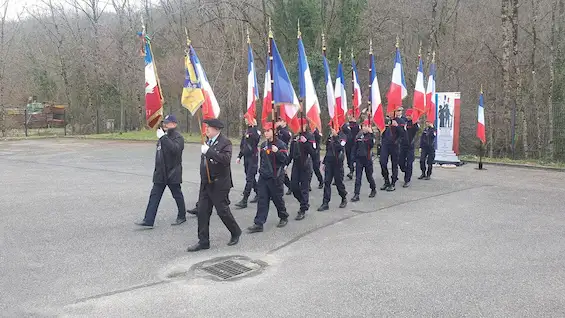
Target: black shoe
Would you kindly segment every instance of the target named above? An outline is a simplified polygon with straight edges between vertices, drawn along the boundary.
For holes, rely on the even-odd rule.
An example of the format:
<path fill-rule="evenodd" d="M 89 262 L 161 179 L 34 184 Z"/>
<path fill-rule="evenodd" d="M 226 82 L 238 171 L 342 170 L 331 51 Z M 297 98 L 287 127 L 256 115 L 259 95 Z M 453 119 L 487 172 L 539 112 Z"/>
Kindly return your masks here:
<path fill-rule="evenodd" d="M 232 236 L 230 240 L 227 244 L 228 246 L 232 246 L 238 244 L 240 236 L 241 236 L 241 232 L 239 235 L 235 236 L 232 235 Z"/>
<path fill-rule="evenodd" d="M 324 183 L 322 182 L 320 182 L 318 186 L 318 189 L 323 189 L 324 187 Z"/>
<path fill-rule="evenodd" d="M 235 204 L 235 206 L 241 209 L 246 208 L 247 208 L 247 197 L 244 197 L 241 201 Z"/>
<path fill-rule="evenodd" d="M 356 202 L 360 200 L 359 196 L 360 195 L 356 194 L 351 198 L 351 202 Z"/>
<path fill-rule="evenodd" d="M 406 182 L 403 184 L 403 188 L 408 188 L 410 186 L 410 182 Z"/>
<path fill-rule="evenodd" d="M 380 189 L 381 190 L 383 190 L 381 191 L 387 190 L 387 189 L 390 185 L 388 182 L 384 184 Z"/>
<path fill-rule="evenodd" d="M 248 232 L 251 233 L 263 232 L 263 226 L 262 226 L 255 224 L 247 228 Z"/>
<path fill-rule="evenodd" d="M 430 180 L 431 179 L 430 176 L 425 176 L 424 180 Z"/>
<path fill-rule="evenodd" d="M 369 198 L 374 198 L 376 194 L 376 189 L 372 189 L 369 195 Z"/>
<path fill-rule="evenodd" d="M 175 222 L 170 225 L 174 226 L 179 225 L 187 221 L 185 217 L 184 219 L 179 219 L 177 218 Z"/>
<path fill-rule="evenodd" d="M 140 221 L 142 222 L 135 222 L 136 225 L 151 229 L 153 228 L 153 225 L 149 224 L 144 221 Z"/>
<path fill-rule="evenodd" d="M 199 243 L 192 245 L 187 248 L 187 252 L 194 252 L 202 250 L 205 250 L 210 248 L 209 243 L 208 245 L 204 245 L 202 244 Z"/>
<path fill-rule="evenodd" d="M 329 206 L 328 203 L 324 203 L 316 210 L 319 211 L 324 211 L 329 210 Z"/>
<path fill-rule="evenodd" d="M 296 216 L 295 220 L 303 220 L 305 217 L 305 211 L 302 211 L 298 212 L 297 216 Z"/>
<path fill-rule="evenodd" d="M 311 186 L 309 186 L 309 192 L 313 191 L 312 190 Z"/>
<path fill-rule="evenodd" d="M 187 210 L 187 213 L 193 215 L 197 215 L 198 213 L 198 208 L 196 207 L 193 209 Z"/>
<path fill-rule="evenodd" d="M 345 197 L 343 197 L 341 202 L 339 206 L 339 208 L 345 208 L 347 205 L 347 198 Z"/>
<path fill-rule="evenodd" d="M 249 201 L 249 203 L 257 203 L 258 201 L 258 196 L 259 195 L 255 194 L 254 198 Z"/>
<path fill-rule="evenodd" d="M 425 178 L 426 176 L 427 175 L 423 174 L 417 178 L 420 180 L 421 180 Z"/>
<path fill-rule="evenodd" d="M 392 184 L 385 190 L 389 192 L 395 191 L 395 186 L 396 185 Z"/>
<path fill-rule="evenodd" d="M 332 185 L 336 185 L 335 181 L 333 181 Z"/>
<path fill-rule="evenodd" d="M 350 174 L 347 174 L 347 176 L 351 181 L 353 178 L 353 177 L 352 173 L 348 173 Z"/>
<path fill-rule="evenodd" d="M 291 195 L 292 194 L 292 190 L 290 188 L 286 193 L 286 195 Z"/>
<path fill-rule="evenodd" d="M 279 228 L 285 227 L 288 223 L 288 219 L 284 218 L 286 219 L 280 219 L 279 223 L 277 225 L 278 229 Z"/>

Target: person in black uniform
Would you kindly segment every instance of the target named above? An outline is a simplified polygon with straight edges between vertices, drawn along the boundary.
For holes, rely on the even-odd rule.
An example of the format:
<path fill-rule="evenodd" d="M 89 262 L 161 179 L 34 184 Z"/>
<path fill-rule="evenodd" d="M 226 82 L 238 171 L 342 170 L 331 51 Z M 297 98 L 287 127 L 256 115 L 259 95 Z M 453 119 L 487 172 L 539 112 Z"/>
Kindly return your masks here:
<path fill-rule="evenodd" d="M 220 132 L 224 125 L 219 119 L 208 119 L 203 121 L 207 125 L 206 130 L 207 142 L 201 146 L 202 157 L 201 155 L 200 173 L 201 179 L 198 204 L 198 243 L 189 247 L 187 251 L 192 252 L 210 248 L 209 236 L 209 224 L 213 207 L 215 207 L 218 215 L 231 234 L 231 238 L 227 245 L 234 245 L 238 243 L 242 231 L 231 213 L 229 205 L 230 204 L 229 195 L 230 190 L 233 186 L 231 172 L 232 142 Z"/>
<path fill-rule="evenodd" d="M 420 157 L 420 168 L 422 172 L 421 176 L 417 179 L 422 179 L 429 180 L 432 173 L 432 169 L 435 158 L 436 136 L 435 129 L 431 121 L 427 120 L 426 123 L 426 127 L 423 132 L 420 139 L 421 156 Z M 427 163 L 427 169 L 425 168 Z"/>
<path fill-rule="evenodd" d="M 326 154 L 323 161 L 325 174 L 325 178 L 323 198 L 323 203 L 318 209 L 318 211 L 324 211 L 329 209 L 329 203 L 331 199 L 331 191 L 332 179 L 335 180 L 335 185 L 342 200 L 339 206 L 341 208 L 345 208 L 347 204 L 347 192 L 344 185 L 342 172 L 344 157 L 344 148 L 348 139 L 343 132 L 339 132 L 332 127 L 331 128 L 331 133 L 326 142 Z"/>
<path fill-rule="evenodd" d="M 292 132 L 288 129 L 286 121 L 283 118 L 279 117 L 276 123 L 277 137 L 277 139 L 279 139 L 284 142 L 288 150 L 289 148 L 290 150 L 290 145 L 292 137 Z M 291 186 L 291 182 L 286 171 L 286 167 L 285 167 L 285 171 L 284 184 L 287 186 L 288 190 L 286 194 L 286 195 L 290 195 L 292 193 Z M 287 164 L 286 166 L 288 166 L 288 162 Z"/>
<path fill-rule="evenodd" d="M 163 124 L 163 128 L 158 128 L 156 133 L 158 138 L 153 177 L 153 185 L 146 210 L 144 219 L 140 222 L 136 222 L 137 225 L 149 228 L 153 227 L 159 204 L 166 187 L 168 187 L 177 204 L 178 212 L 176 220 L 172 225 L 180 225 L 186 221 L 186 208 L 183 194 L 181 190 L 182 176 L 182 155 L 184 148 L 184 139 L 180 133 L 176 131 L 177 121 L 174 115 L 170 114 L 165 117 Z"/>
<path fill-rule="evenodd" d="M 400 145 L 400 151 L 399 160 L 401 169 L 404 173 L 404 182 L 403 187 L 405 188 L 409 187 L 412 175 L 413 169 L 413 164 L 415 157 L 414 150 L 415 152 L 414 142 L 415 144 L 415 137 L 419 129 L 418 123 L 413 123 L 412 118 L 413 109 L 406 109 L 406 123 L 405 128 L 406 130 L 405 137 Z"/>
<path fill-rule="evenodd" d="M 397 117 L 394 120 L 387 116 L 385 120 L 385 129 L 381 137 L 381 151 L 380 158 L 381 172 L 384 179 L 384 185 L 379 189 L 389 191 L 395 191 L 395 184 L 398 179 L 398 165 L 399 145 L 405 132 L 405 128 L 401 126 L 402 122 L 401 118 Z M 390 180 L 389 178 L 389 173 L 387 165 L 388 165 L 389 157 L 392 165 L 392 175 Z M 402 112 L 402 108 L 398 108 L 397 113 Z"/>
<path fill-rule="evenodd" d="M 288 222 L 289 215 L 286 210 L 285 203 L 283 198 L 284 190 L 284 168 L 287 162 L 288 153 L 285 143 L 279 139 L 273 140 L 274 135 L 272 123 L 266 123 L 263 127 L 266 139 L 260 146 L 260 161 L 258 187 L 258 195 L 257 212 L 254 220 L 254 224 L 248 228 L 249 233 L 263 232 L 263 226 L 267 219 L 271 199 L 277 210 L 279 221 L 277 227 L 284 227 Z"/>
<path fill-rule="evenodd" d="M 303 118 L 299 120 L 303 130 L 295 137 L 291 143 L 290 160 L 289 164 L 293 161 L 291 177 L 291 188 L 294 196 L 300 203 L 300 209 L 296 218 L 296 220 L 300 220 L 304 219 L 306 211 L 309 209 L 309 190 L 310 176 L 312 172 L 312 155 L 317 147 L 315 143 L 314 137 L 308 130 L 308 121 Z"/>
<path fill-rule="evenodd" d="M 366 178 L 369 183 L 371 191 L 368 197 L 373 198 L 376 194 L 376 185 L 373 176 L 373 172 L 372 149 L 375 143 L 375 139 L 372 128 L 369 121 L 367 120 L 363 122 L 362 129 L 357 135 L 355 139 L 355 143 L 352 150 L 352 156 L 355 158 L 356 172 L 355 186 L 354 195 L 351 200 L 353 202 L 359 201 L 359 197 L 363 170 L 365 170 Z"/>
<path fill-rule="evenodd" d="M 247 118 L 245 120 L 248 126 L 242 137 L 240 144 L 240 151 L 236 162 L 239 164 L 243 156 L 244 160 L 244 169 L 246 176 L 246 182 L 243 194 L 243 197 L 241 201 L 235 204 L 236 207 L 241 208 L 247 208 L 247 201 L 252 190 L 254 190 L 256 195 L 250 202 L 251 203 L 257 202 L 257 192 L 256 177 L 258 166 L 259 155 L 258 154 L 258 146 L 260 139 L 260 133 L 256 127 L 256 120 L 252 118 L 250 122 Z"/>
<path fill-rule="evenodd" d="M 360 130 L 359 124 L 357 122 L 351 110 L 348 113 L 348 122 L 342 126 L 342 131 L 347 137 L 347 142 L 345 147 L 345 151 L 347 159 L 347 164 L 349 168 L 348 179 L 352 180 L 355 169 L 354 165 L 356 161 L 352 154 L 352 150 L 354 146 L 356 137 Z"/>
<path fill-rule="evenodd" d="M 314 154 L 312 156 L 313 171 L 316 175 L 317 178 L 319 182 L 318 189 L 323 189 L 324 185 L 324 183 L 322 175 L 320 169 L 320 157 L 321 139 L 322 137 L 320 132 L 318 128 L 316 128 L 313 133 L 314 138 L 316 147 L 315 148 Z"/>

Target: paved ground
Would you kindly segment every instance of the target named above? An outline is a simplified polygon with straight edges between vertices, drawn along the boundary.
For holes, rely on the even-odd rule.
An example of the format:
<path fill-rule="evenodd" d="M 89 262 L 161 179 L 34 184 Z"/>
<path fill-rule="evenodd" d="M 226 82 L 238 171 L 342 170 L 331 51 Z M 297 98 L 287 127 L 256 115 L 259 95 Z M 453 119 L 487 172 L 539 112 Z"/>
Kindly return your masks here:
<path fill-rule="evenodd" d="M 338 198 L 335 190 L 331 211 L 315 212 L 321 201 L 321 191 L 314 189 L 311 198 L 313 208 L 304 221 L 291 221 L 285 229 L 276 229 L 276 214 L 271 214 L 264 233 L 243 236 L 239 245 L 227 248 L 228 233 L 217 217 L 212 218 L 212 249 L 196 254 L 186 254 L 185 248 L 196 240 L 196 220 L 192 217 L 181 227 L 169 226 L 176 216 L 174 202 L 169 192 L 165 195 L 153 230 L 138 230 L 132 223 L 142 218 L 151 185 L 154 151 L 154 144 L 66 139 L 0 142 L 0 213 L 0 315 L 8 317 L 35 316 L 150 317 L 369 317 L 392 316 L 565 316 L 565 182 L 563 173 L 495 167 L 479 172 L 469 165 L 454 169 L 436 169 L 431 181 L 414 180 L 411 189 L 399 189 L 394 193 L 379 192 L 375 199 L 367 199 L 368 189 L 364 183 L 362 201 L 337 210 Z M 239 254 L 269 265 L 255 276 L 229 282 L 218 282 L 196 275 L 191 266 L 214 258 Z M 184 157 L 184 192 L 188 207 L 194 206 L 198 185 L 198 145 L 187 145 Z M 231 194 L 232 202 L 239 200 L 243 184 L 242 167 L 234 164 L 235 188 Z M 253 207 L 233 211 L 242 228 L 250 225 L 255 212 Z M 294 199 L 287 196 L 286 201 L 293 216 L 298 207 Z M 187 271 L 187 276 L 168 279 L 169 274 Z M 345 184 L 351 193 L 353 181 Z"/>

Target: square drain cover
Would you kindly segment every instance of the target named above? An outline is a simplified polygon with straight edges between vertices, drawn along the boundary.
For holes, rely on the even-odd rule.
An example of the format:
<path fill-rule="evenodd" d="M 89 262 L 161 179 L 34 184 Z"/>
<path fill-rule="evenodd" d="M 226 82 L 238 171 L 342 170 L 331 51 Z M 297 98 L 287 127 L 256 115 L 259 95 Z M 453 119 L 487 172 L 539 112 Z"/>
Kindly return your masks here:
<path fill-rule="evenodd" d="M 249 267 L 235 261 L 231 260 L 227 260 L 208 266 L 200 268 L 202 270 L 210 274 L 211 274 L 220 279 L 225 280 L 236 277 L 249 272 L 255 270 L 255 268 Z"/>

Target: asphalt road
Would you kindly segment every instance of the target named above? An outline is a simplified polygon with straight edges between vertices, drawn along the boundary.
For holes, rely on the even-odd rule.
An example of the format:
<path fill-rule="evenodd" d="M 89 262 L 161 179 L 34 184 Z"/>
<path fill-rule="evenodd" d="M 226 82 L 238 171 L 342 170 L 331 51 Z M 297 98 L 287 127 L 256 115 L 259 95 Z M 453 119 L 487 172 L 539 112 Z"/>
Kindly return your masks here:
<path fill-rule="evenodd" d="M 338 210 L 339 198 L 334 188 L 330 211 L 315 212 L 321 201 L 321 190 L 314 189 L 311 194 L 311 210 L 304 221 L 292 221 L 283 229 L 276 228 L 277 217 L 273 207 L 263 233 L 243 235 L 238 246 L 228 247 L 229 234 L 217 216 L 211 220 L 212 249 L 193 254 L 185 253 L 186 247 L 196 241 L 196 219 L 190 215 L 188 222 L 178 227 L 168 225 L 176 218 L 176 206 L 168 191 L 163 198 L 154 230 L 138 230 L 133 222 L 142 219 L 150 190 L 155 144 L 140 142 L 92 141 L 69 139 L 0 142 L 0 213 L 0 316 L 11 317 L 77 316 L 86 317 L 312 317 L 451 316 L 528 317 L 565 316 L 565 173 L 487 166 L 488 171 L 476 171 L 473 164 L 454 169 L 436 168 L 431 181 L 414 180 L 411 188 L 389 193 L 379 191 L 376 198 L 369 200 L 367 183 L 363 183 L 361 201 Z M 231 281 L 216 281 L 203 275 L 199 263 L 234 254 L 247 258 L 264 266 L 249 276 Z M 183 189 L 188 207 L 194 206 L 198 190 L 199 146 L 186 144 Z M 232 203 L 239 201 L 244 182 L 242 165 L 236 165 L 234 157 L 233 170 L 235 186 L 231 194 Z M 255 204 L 245 210 L 232 210 L 242 229 L 251 225 L 255 212 Z M 288 209 L 293 217 L 299 208 L 294 198 L 285 196 Z M 346 187 L 351 194 L 354 182 L 346 181 Z M 375 167 L 375 179 L 381 184 L 379 169 Z"/>

